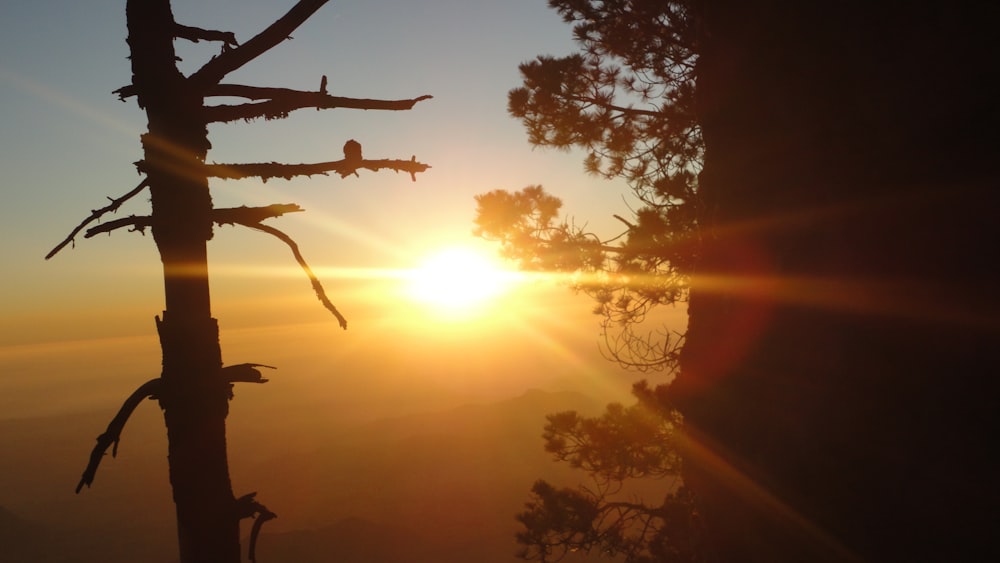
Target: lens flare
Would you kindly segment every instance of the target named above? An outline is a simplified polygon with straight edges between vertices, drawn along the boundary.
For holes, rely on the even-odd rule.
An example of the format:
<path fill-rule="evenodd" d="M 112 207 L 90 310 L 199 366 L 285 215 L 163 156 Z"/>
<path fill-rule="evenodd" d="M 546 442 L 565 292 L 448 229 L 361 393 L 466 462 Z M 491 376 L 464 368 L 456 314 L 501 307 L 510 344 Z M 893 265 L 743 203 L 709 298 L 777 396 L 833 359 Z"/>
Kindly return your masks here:
<path fill-rule="evenodd" d="M 409 298 L 419 303 L 452 313 L 465 312 L 485 306 L 509 290 L 518 277 L 517 273 L 503 269 L 499 262 L 477 251 L 461 247 L 452 247 L 438 251 L 427 258 L 416 268 L 408 272 L 406 293 Z"/>

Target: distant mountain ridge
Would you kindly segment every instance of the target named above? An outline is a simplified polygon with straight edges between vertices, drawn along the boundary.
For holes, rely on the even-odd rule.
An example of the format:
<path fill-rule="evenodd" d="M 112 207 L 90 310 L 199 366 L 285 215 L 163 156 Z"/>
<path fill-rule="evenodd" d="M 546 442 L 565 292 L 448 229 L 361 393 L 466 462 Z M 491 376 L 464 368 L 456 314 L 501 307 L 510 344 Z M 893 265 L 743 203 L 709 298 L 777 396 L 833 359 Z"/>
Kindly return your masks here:
<path fill-rule="evenodd" d="M 0 561 L 29 561 L 36 560 L 44 555 L 44 546 L 49 537 L 53 535 L 42 527 L 21 518 L 2 506 L 0 506 L 0 547 Z"/>
<path fill-rule="evenodd" d="M 541 436 L 546 414 L 568 410 L 592 414 L 603 408 L 603 403 L 577 392 L 548 392 L 532 389 L 519 396 L 494 403 L 466 405 L 446 410 L 384 419 L 367 424 L 342 437 L 342 441 L 316 453 L 321 465 L 313 467 L 305 482 L 321 481 L 342 489 L 344 503 L 354 495 L 381 499 L 379 507 L 370 507 L 364 517 L 353 515 L 317 528 L 262 534 L 257 549 L 262 560 L 317 563 L 330 561 L 368 563 L 435 563 L 464 562 L 499 563 L 515 561 L 514 516 L 527 499 L 530 486 L 540 476 L 556 480 L 576 477 L 563 465 L 554 464 L 543 450 Z M 284 459 L 288 473 L 303 467 L 301 459 Z M 316 508 L 309 520 L 322 522 L 324 511 Z M 322 496 L 326 504 L 338 498 L 336 490 Z M 348 475 L 359 479 L 352 491 Z"/>
<path fill-rule="evenodd" d="M 514 514 L 520 510 L 535 479 L 544 478 L 561 483 L 579 477 L 563 464 L 555 464 L 543 449 L 541 436 L 546 414 L 568 410 L 597 413 L 605 404 L 581 393 L 531 390 L 512 398 L 380 419 L 350 427 L 302 427 L 302 417 L 269 420 L 271 437 L 314 431 L 322 434 L 296 450 L 275 438 L 253 443 L 253 456 L 234 448 L 231 465 L 236 491 L 259 491 L 258 499 L 280 516 L 265 525 L 256 549 L 261 563 L 296 562 L 439 563 L 515 561 Z M 49 458 L 70 479 L 55 490 L 39 489 L 37 502 L 63 524 L 54 527 L 42 519 L 36 524 L 0 508 L 0 562 L 123 563 L 139 559 L 166 563 L 176 559 L 173 534 L 151 523 L 169 517 L 161 474 L 159 444 L 147 445 L 146 440 L 162 441 L 156 409 L 148 409 L 126 431 L 118 459 L 109 459 L 93 490 L 72 496 L 75 465 L 84 462 L 55 447 L 31 459 Z M 61 420 L 43 431 L 61 444 L 80 429 Z M 24 429 L 9 420 L 1 437 L 10 440 L 32 434 L 36 421 L 25 421 Z M 136 506 L 137 493 L 156 504 Z M 89 445 L 72 444 L 72 451 L 85 450 Z M 67 518 L 66 512 L 94 515 Z M 153 506 L 158 513 L 138 517 Z"/>

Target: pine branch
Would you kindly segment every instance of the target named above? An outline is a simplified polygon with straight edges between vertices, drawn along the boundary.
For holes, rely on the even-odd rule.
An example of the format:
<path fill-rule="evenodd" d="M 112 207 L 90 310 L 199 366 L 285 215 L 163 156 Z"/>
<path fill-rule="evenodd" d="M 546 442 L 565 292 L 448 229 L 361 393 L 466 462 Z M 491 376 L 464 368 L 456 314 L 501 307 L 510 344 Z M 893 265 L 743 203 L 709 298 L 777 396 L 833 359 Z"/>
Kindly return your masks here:
<path fill-rule="evenodd" d="M 119 411 L 109 424 L 105 432 L 97 437 L 97 443 L 92 451 L 89 462 L 76 488 L 76 493 L 80 492 L 84 485 L 90 487 L 95 477 L 97 469 L 108 448 L 112 446 L 112 457 L 116 457 L 122 431 L 129 417 L 142 400 L 154 397 L 161 385 L 161 379 L 157 378 L 146 382 L 137 389 L 127 398 Z"/>
<path fill-rule="evenodd" d="M 228 74 L 236 70 L 261 55 L 289 37 L 291 33 L 316 12 L 328 0 L 300 0 L 291 10 L 263 31 L 240 46 L 224 52 L 209 61 L 188 78 L 196 89 L 205 91 L 217 84 Z"/>
<path fill-rule="evenodd" d="M 175 22 L 174 37 L 185 39 L 197 44 L 200 40 L 223 42 L 223 50 L 233 47 L 238 47 L 239 44 L 235 37 L 234 33 L 212 30 L 206 30 L 201 28 L 182 25 Z"/>
<path fill-rule="evenodd" d="M 229 122 L 262 118 L 267 120 L 285 118 L 292 111 L 305 108 L 326 109 L 344 108 L 351 109 L 401 111 L 410 109 L 418 102 L 433 97 L 426 94 L 413 99 L 393 100 L 362 99 L 332 96 L 320 91 L 314 92 L 275 88 L 266 88 L 232 85 L 221 85 L 212 91 L 212 96 L 232 96 L 265 101 L 247 104 L 206 106 L 204 112 L 206 123 Z"/>
<path fill-rule="evenodd" d="M 360 169 L 375 171 L 382 169 L 391 169 L 397 172 L 408 172 L 414 182 L 417 173 L 426 171 L 431 166 L 416 161 L 414 156 L 409 160 L 392 159 L 364 160 L 345 159 L 337 161 L 308 164 L 256 163 L 238 164 L 206 164 L 207 174 L 211 177 L 226 179 L 241 179 L 251 177 L 259 177 L 264 181 L 273 178 L 282 178 L 288 180 L 297 176 L 326 175 L 330 172 L 337 172 L 342 178 L 355 173 Z"/>
<path fill-rule="evenodd" d="M 115 212 L 125 202 L 141 192 L 144 188 L 148 186 L 148 179 L 143 179 L 137 186 L 127 193 L 115 199 L 109 198 L 110 204 L 100 209 L 93 210 L 90 216 L 82 222 L 61 242 L 48 253 L 45 257 L 47 261 L 68 244 L 74 242 L 74 238 L 82 229 L 108 212 Z"/>

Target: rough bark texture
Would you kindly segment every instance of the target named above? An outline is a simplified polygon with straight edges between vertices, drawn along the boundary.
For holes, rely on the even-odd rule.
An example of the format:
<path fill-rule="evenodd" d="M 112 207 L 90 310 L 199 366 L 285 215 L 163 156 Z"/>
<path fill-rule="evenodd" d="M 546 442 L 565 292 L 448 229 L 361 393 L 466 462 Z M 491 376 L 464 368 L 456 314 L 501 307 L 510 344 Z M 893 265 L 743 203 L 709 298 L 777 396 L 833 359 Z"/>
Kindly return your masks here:
<path fill-rule="evenodd" d="M 996 161 L 998 47 L 990 38 L 997 14 L 987 3 L 836 3 L 706 0 L 697 6 L 703 33 L 698 81 L 706 154 L 701 190 L 709 211 L 704 264 L 693 285 L 686 347 L 672 393 L 696 440 L 720 456 L 690 454 L 685 478 L 699 495 L 720 561 L 937 561 L 988 560 L 997 549 L 991 532 L 997 489 L 989 428 L 996 411 L 997 278 L 995 260 L 998 171 Z M 723 286 L 699 282 L 708 278 L 734 282 Z M 724 463 L 752 480 L 735 479 Z"/>
<path fill-rule="evenodd" d="M 165 310 L 158 326 L 163 354 L 162 387 L 159 397 L 168 432 L 170 477 L 177 513 L 180 556 L 182 563 L 239 562 L 239 519 L 231 486 L 226 456 L 225 425 L 231 388 L 219 374 L 222 364 L 217 324 L 211 315 L 209 293 L 206 245 L 212 234 L 212 205 L 203 164 L 209 145 L 202 109 L 202 98 L 176 69 L 173 45 L 174 20 L 167 0 L 134 0 L 127 3 L 128 39 L 132 54 L 133 82 L 139 103 L 148 113 L 148 132 L 143 136 L 144 160 L 141 167 L 147 176 L 152 198 L 152 230 L 164 267 Z"/>

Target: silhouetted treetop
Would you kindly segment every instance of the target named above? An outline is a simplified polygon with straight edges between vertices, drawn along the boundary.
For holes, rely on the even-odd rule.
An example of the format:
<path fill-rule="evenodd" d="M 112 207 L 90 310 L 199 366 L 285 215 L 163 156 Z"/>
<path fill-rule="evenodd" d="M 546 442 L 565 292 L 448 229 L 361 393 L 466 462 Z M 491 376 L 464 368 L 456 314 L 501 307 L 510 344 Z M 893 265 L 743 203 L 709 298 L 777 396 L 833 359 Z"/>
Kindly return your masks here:
<path fill-rule="evenodd" d="M 525 124 L 531 144 L 561 148 L 579 147 L 586 151 L 585 169 L 602 177 L 624 177 L 644 203 L 657 207 L 691 200 L 701 157 L 701 140 L 693 106 L 695 56 L 693 30 L 684 2 L 618 0 L 603 2 L 553 0 L 548 3 L 570 23 L 583 52 L 563 57 L 541 56 L 520 66 L 524 85 L 509 92 L 508 110 Z"/>
<path fill-rule="evenodd" d="M 585 151 L 584 169 L 600 177 L 624 179 L 639 202 L 631 219 L 615 216 L 625 227 L 618 235 L 603 238 L 557 216 L 561 202 L 534 186 L 513 194 L 496 191 L 477 197 L 477 235 L 502 242 L 502 252 L 526 268 L 571 273 L 571 285 L 595 297 L 595 313 L 602 315 L 608 355 L 626 367 L 642 370 L 674 368 L 679 340 L 663 329 L 639 335 L 637 326 L 654 307 L 685 301 L 687 280 L 698 261 L 700 204 L 697 182 L 703 156 L 701 132 L 694 109 L 696 46 L 694 25 L 685 1 L 666 2 L 651 0 L 577 1 L 550 0 L 549 4 L 570 24 L 581 51 L 564 57 L 540 56 L 519 66 L 524 84 L 508 92 L 508 112 L 523 122 L 532 145 Z"/>

